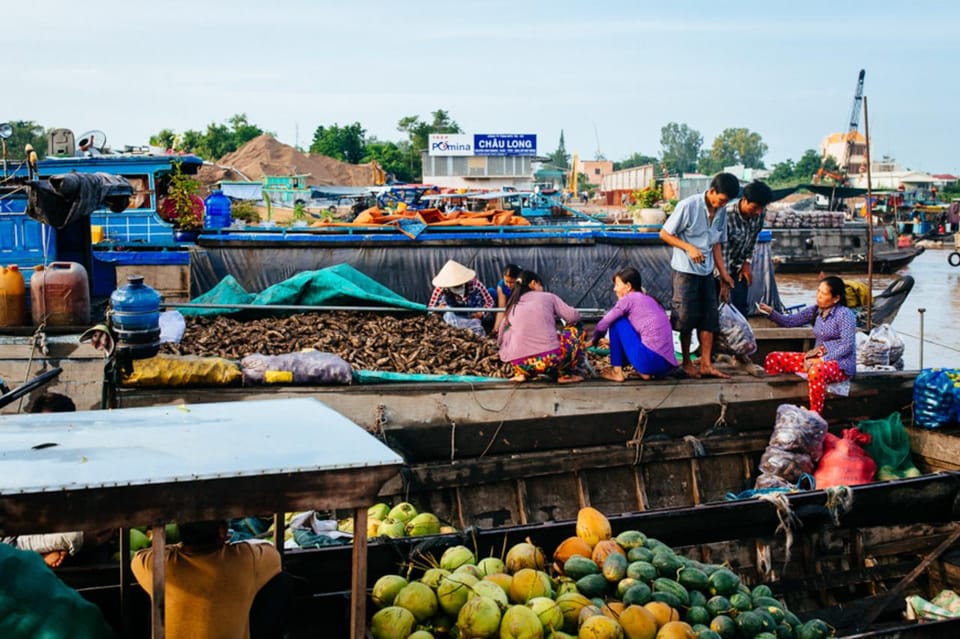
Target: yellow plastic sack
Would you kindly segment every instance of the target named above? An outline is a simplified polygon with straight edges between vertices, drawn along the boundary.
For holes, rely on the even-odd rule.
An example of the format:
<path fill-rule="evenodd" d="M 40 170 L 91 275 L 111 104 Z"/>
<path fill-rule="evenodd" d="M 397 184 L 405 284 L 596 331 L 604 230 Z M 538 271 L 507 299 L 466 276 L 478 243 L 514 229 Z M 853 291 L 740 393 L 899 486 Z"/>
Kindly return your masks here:
<path fill-rule="evenodd" d="M 223 358 L 215 357 L 181 356 L 160 354 L 151 358 L 133 361 L 133 373 L 123 378 L 123 386 L 152 387 L 219 386 L 240 385 L 242 378 L 241 370 L 237 362 Z"/>

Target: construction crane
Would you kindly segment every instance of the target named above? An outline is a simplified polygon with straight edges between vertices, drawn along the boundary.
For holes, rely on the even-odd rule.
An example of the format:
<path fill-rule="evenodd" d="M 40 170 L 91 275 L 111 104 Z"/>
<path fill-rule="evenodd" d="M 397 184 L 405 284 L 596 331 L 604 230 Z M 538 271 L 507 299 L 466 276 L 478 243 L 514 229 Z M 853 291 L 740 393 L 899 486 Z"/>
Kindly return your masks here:
<path fill-rule="evenodd" d="M 813 184 L 819 184 L 825 176 L 841 184 L 847 183 L 847 165 L 852 154 L 852 150 L 857 138 L 860 116 L 862 110 L 864 79 L 865 81 L 865 69 L 860 69 L 847 130 L 843 138 L 843 152 L 838 161 L 838 172 L 829 171 L 825 166 L 828 155 L 828 150 L 824 149 L 821 165 L 813 179 Z"/>

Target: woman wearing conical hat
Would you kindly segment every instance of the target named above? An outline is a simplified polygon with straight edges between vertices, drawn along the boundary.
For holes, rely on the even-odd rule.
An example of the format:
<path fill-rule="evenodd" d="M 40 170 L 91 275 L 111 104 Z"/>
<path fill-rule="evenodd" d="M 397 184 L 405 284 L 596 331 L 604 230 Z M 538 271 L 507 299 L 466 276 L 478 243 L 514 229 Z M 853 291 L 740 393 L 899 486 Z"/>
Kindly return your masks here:
<path fill-rule="evenodd" d="M 428 303 L 428 307 L 471 308 L 492 308 L 495 304 L 488 290 L 476 276 L 475 271 L 453 260 L 449 260 L 432 280 L 434 290 Z M 459 328 L 470 330 L 479 335 L 485 335 L 493 324 L 494 318 L 492 314 L 479 311 L 465 312 L 447 311 L 443 317 L 445 322 Z"/>

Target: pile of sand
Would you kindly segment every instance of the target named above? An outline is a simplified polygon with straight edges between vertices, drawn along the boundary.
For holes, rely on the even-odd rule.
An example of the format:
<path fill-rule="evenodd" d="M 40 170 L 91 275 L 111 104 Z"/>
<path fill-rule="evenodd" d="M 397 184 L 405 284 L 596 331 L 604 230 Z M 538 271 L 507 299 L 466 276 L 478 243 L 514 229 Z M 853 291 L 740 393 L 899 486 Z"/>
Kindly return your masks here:
<path fill-rule="evenodd" d="M 221 180 L 243 180 L 260 181 L 264 175 L 280 176 L 309 174 L 307 185 L 332 186 L 366 186 L 374 184 L 374 172 L 371 164 L 352 165 L 326 156 L 303 153 L 288 145 L 282 143 L 265 133 L 253 139 L 237 150 L 219 159 L 215 167 L 203 166 L 198 177 L 203 184 L 208 185 Z"/>

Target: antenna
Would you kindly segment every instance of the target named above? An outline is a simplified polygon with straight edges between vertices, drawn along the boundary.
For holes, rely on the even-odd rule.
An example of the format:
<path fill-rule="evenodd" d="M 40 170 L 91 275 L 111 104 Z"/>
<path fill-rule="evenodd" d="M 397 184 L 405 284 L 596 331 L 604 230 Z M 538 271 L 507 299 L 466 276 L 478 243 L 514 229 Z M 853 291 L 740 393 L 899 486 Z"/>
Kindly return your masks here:
<path fill-rule="evenodd" d="M 595 137 L 596 143 L 595 160 L 600 161 L 605 161 L 606 159 L 604 155 L 601 150 L 597 126 L 594 122 L 594 127 Z"/>
<path fill-rule="evenodd" d="M 0 146 L 2 146 L 2 164 L 3 178 L 7 178 L 7 166 L 6 157 L 7 153 L 6 144 L 6 140 L 12 136 L 14 129 L 9 123 L 2 123 L 0 126 Z"/>

